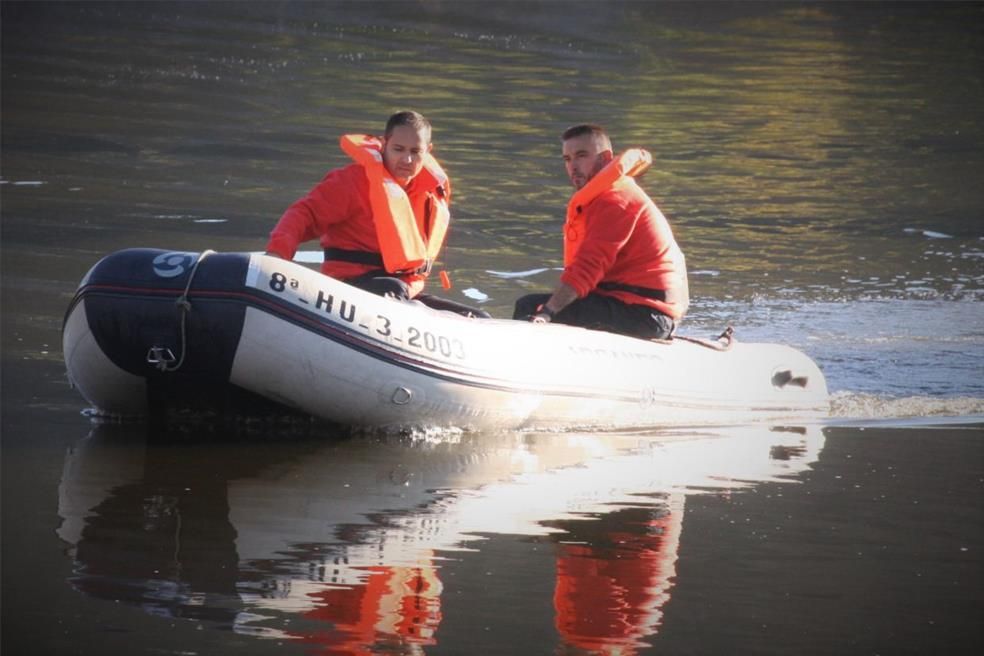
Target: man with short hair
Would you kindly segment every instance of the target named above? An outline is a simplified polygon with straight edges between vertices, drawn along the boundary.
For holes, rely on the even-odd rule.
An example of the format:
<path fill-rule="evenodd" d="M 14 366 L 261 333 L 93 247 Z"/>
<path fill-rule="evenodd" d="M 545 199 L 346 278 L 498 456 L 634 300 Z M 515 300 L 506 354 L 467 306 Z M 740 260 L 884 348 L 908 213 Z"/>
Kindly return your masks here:
<path fill-rule="evenodd" d="M 613 332 L 646 339 L 668 339 L 690 304 L 685 259 L 663 214 L 635 180 L 651 164 L 651 156 L 643 149 L 631 149 L 615 158 L 607 132 L 597 124 L 581 124 L 570 128 L 562 134 L 562 152 L 567 174 L 576 190 L 569 203 L 564 230 L 564 270 L 553 294 L 530 294 L 516 301 L 513 319 L 525 319 L 538 323 L 554 322 Z"/>
<path fill-rule="evenodd" d="M 363 135 L 343 135 L 340 141 L 341 148 L 353 159 L 353 163 L 330 172 L 308 194 L 291 205 L 272 230 L 266 249 L 267 254 L 287 259 L 293 258 L 300 243 L 318 238 L 324 250 L 322 273 L 373 293 L 403 299 L 418 299 L 434 307 L 483 317 L 487 314 L 447 300 L 420 294 L 433 263 L 442 247 L 450 219 L 451 182 L 432 155 L 431 124 L 425 117 L 415 111 L 402 111 L 389 116 L 383 137 Z"/>

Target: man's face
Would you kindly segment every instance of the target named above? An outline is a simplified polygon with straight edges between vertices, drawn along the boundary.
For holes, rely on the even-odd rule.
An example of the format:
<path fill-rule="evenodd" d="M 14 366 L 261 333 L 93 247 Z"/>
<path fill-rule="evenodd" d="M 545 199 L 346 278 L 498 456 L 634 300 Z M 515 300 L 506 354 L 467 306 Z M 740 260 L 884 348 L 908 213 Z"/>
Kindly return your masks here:
<path fill-rule="evenodd" d="M 420 172 L 423 166 L 423 156 L 430 151 L 431 147 L 429 136 L 426 131 L 418 131 L 409 126 L 402 125 L 394 128 L 390 134 L 384 141 L 383 150 L 383 162 L 386 168 L 398 183 L 405 186 Z"/>
<path fill-rule="evenodd" d="M 563 155 L 566 171 L 575 189 L 580 189 L 610 161 L 613 157 L 610 145 L 600 138 L 592 134 L 588 134 L 569 139 L 563 142 Z"/>

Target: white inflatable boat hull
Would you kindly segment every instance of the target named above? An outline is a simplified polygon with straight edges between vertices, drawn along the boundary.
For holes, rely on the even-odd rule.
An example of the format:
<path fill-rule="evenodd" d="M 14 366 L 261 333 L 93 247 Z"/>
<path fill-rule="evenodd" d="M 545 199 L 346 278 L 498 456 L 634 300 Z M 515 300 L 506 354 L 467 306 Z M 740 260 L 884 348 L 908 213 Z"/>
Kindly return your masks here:
<path fill-rule="evenodd" d="M 375 296 L 297 264 L 258 254 L 201 254 L 132 249 L 103 258 L 84 279 L 65 319 L 63 345 L 69 378 L 100 414 L 137 414 L 147 411 L 147 381 L 199 379 L 234 385 L 309 414 L 342 424 L 370 427 L 448 426 L 471 429 L 596 427 L 605 428 L 714 424 L 820 418 L 828 412 L 828 394 L 823 374 L 810 358 L 789 346 L 735 342 L 727 351 L 684 340 L 660 343 L 560 325 L 468 318 L 406 302 Z"/>

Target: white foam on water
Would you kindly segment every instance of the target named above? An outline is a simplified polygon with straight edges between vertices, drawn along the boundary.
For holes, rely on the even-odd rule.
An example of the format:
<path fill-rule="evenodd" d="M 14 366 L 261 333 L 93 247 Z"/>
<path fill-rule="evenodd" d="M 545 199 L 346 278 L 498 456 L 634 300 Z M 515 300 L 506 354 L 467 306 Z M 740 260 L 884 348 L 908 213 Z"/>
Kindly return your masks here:
<path fill-rule="evenodd" d="M 950 239 L 954 236 L 947 234 L 930 230 L 911 228 L 905 228 L 904 232 L 912 234 L 921 234 L 926 237 L 934 239 Z"/>
<path fill-rule="evenodd" d="M 831 394 L 831 417 L 842 419 L 903 419 L 924 417 L 956 417 L 971 418 L 979 416 L 984 420 L 984 399 L 971 397 L 944 397 L 912 396 L 898 398 L 875 394 L 843 391 Z"/>
<path fill-rule="evenodd" d="M 461 291 L 465 296 L 471 299 L 478 301 L 485 301 L 489 299 L 489 296 L 476 288 L 467 288 Z"/>
<path fill-rule="evenodd" d="M 549 267 L 543 267 L 520 271 L 502 271 L 486 270 L 486 273 L 500 278 L 507 279 L 530 277 L 551 270 Z M 560 270 L 559 268 L 555 268 L 555 270 Z"/>

